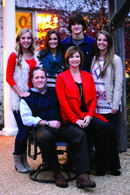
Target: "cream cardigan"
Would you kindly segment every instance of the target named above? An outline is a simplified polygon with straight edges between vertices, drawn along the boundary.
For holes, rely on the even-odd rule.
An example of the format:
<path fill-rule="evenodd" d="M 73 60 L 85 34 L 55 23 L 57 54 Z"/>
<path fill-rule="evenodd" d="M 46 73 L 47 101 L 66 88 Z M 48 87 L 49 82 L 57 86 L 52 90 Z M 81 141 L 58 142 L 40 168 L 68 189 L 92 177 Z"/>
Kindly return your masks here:
<path fill-rule="evenodd" d="M 27 92 L 29 90 L 28 85 L 28 80 L 30 68 L 26 61 L 25 61 L 23 57 L 22 56 L 22 60 L 21 62 L 22 66 L 20 67 L 21 66 L 17 66 L 15 65 L 14 73 L 13 76 L 14 80 L 16 83 L 19 89 L 23 92 Z M 20 105 L 19 104 L 20 98 L 16 92 L 11 88 L 10 89 L 10 101 L 11 109 L 14 110 L 18 110 L 20 109 Z M 35 55 L 34 57 L 37 63 L 37 61 L 38 61 Z M 16 60 L 17 62 L 17 59 Z"/>
<path fill-rule="evenodd" d="M 113 109 L 119 110 L 119 106 L 121 99 L 122 95 L 123 79 L 123 67 L 122 62 L 120 57 L 115 54 L 114 55 L 113 66 L 112 64 L 107 67 L 104 78 L 105 78 L 105 83 L 106 95 L 106 99 L 107 103 L 112 102 L 113 102 L 112 110 Z M 92 60 L 90 72 L 92 73 L 92 69 L 95 63 L 95 55 Z"/>

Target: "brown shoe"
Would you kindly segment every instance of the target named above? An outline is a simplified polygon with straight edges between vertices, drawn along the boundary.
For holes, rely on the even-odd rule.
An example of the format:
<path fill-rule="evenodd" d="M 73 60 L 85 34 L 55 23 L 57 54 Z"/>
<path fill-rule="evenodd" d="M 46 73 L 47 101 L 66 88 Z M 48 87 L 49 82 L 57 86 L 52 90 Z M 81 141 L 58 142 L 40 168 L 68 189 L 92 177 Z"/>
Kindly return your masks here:
<path fill-rule="evenodd" d="M 78 188 L 91 187 L 92 188 L 96 187 L 96 186 L 95 182 L 90 180 L 89 175 L 86 173 L 82 173 L 84 174 L 81 174 L 77 177 L 76 184 Z"/>
<path fill-rule="evenodd" d="M 54 172 L 53 170 L 53 177 L 55 181 L 56 186 L 64 188 L 68 187 L 68 183 L 67 182 L 61 173 L 62 172 Z"/>

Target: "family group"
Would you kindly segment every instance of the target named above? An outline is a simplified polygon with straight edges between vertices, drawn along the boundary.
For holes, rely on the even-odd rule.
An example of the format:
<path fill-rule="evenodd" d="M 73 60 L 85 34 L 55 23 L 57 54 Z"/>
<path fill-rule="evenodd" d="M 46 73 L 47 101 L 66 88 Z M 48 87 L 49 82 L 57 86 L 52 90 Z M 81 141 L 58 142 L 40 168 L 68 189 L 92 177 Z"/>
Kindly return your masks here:
<path fill-rule="evenodd" d="M 121 109 L 121 103 L 123 79 L 123 70 L 121 58 L 113 52 L 113 41 L 111 36 L 108 32 L 103 30 L 98 32 L 95 40 L 85 34 L 86 24 L 84 19 L 81 15 L 75 14 L 68 19 L 68 29 L 71 35 L 61 41 L 60 35 L 58 31 L 54 29 L 48 31 L 45 38 L 44 47 L 37 55 L 35 41 L 32 31 L 28 28 L 24 28 L 20 30 L 16 38 L 16 44 L 15 51 L 11 53 L 8 59 L 7 68 L 6 80 L 10 86 L 10 103 L 18 128 L 18 132 L 16 136 L 13 156 L 14 160 L 14 165 L 17 171 L 22 173 L 26 173 L 33 170 L 27 162 L 27 143 L 29 127 L 33 125 L 36 129 L 35 135 L 44 161 L 49 167 L 55 180 L 55 184 L 59 187 L 66 187 L 69 185 L 61 173 L 55 145 L 56 141 L 63 141 L 69 143 L 69 148 L 66 149 L 73 153 L 74 159 L 73 165 L 77 173 L 76 184 L 78 188 L 91 187 L 96 187 L 96 183 L 90 179 L 91 168 L 93 167 L 97 175 L 102 176 L 107 173 L 116 176 L 121 175 L 121 167 L 118 152 L 118 144 L 120 134 L 118 128 L 119 117 Z"/>

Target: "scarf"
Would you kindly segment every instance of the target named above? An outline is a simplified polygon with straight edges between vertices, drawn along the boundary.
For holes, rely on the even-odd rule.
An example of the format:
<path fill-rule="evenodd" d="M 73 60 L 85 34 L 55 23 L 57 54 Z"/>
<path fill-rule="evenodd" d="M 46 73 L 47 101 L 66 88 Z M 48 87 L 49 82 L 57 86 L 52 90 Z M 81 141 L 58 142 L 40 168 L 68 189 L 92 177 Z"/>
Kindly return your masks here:
<path fill-rule="evenodd" d="M 61 52 L 57 51 L 55 58 L 53 57 L 50 51 L 49 52 L 44 58 L 41 58 L 41 62 L 42 66 L 49 75 L 51 76 L 55 75 L 58 70 L 64 65 Z"/>

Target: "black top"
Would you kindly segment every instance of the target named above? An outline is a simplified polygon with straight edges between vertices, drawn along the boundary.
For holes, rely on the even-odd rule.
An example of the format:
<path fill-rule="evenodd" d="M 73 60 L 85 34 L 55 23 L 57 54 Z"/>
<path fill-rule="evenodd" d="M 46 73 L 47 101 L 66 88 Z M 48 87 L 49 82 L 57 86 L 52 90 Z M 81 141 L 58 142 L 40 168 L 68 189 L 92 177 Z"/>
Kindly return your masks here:
<path fill-rule="evenodd" d="M 77 85 L 79 89 L 80 97 L 81 103 L 80 110 L 83 112 L 87 112 L 84 99 L 83 90 L 82 83 L 78 83 L 76 82 Z"/>

